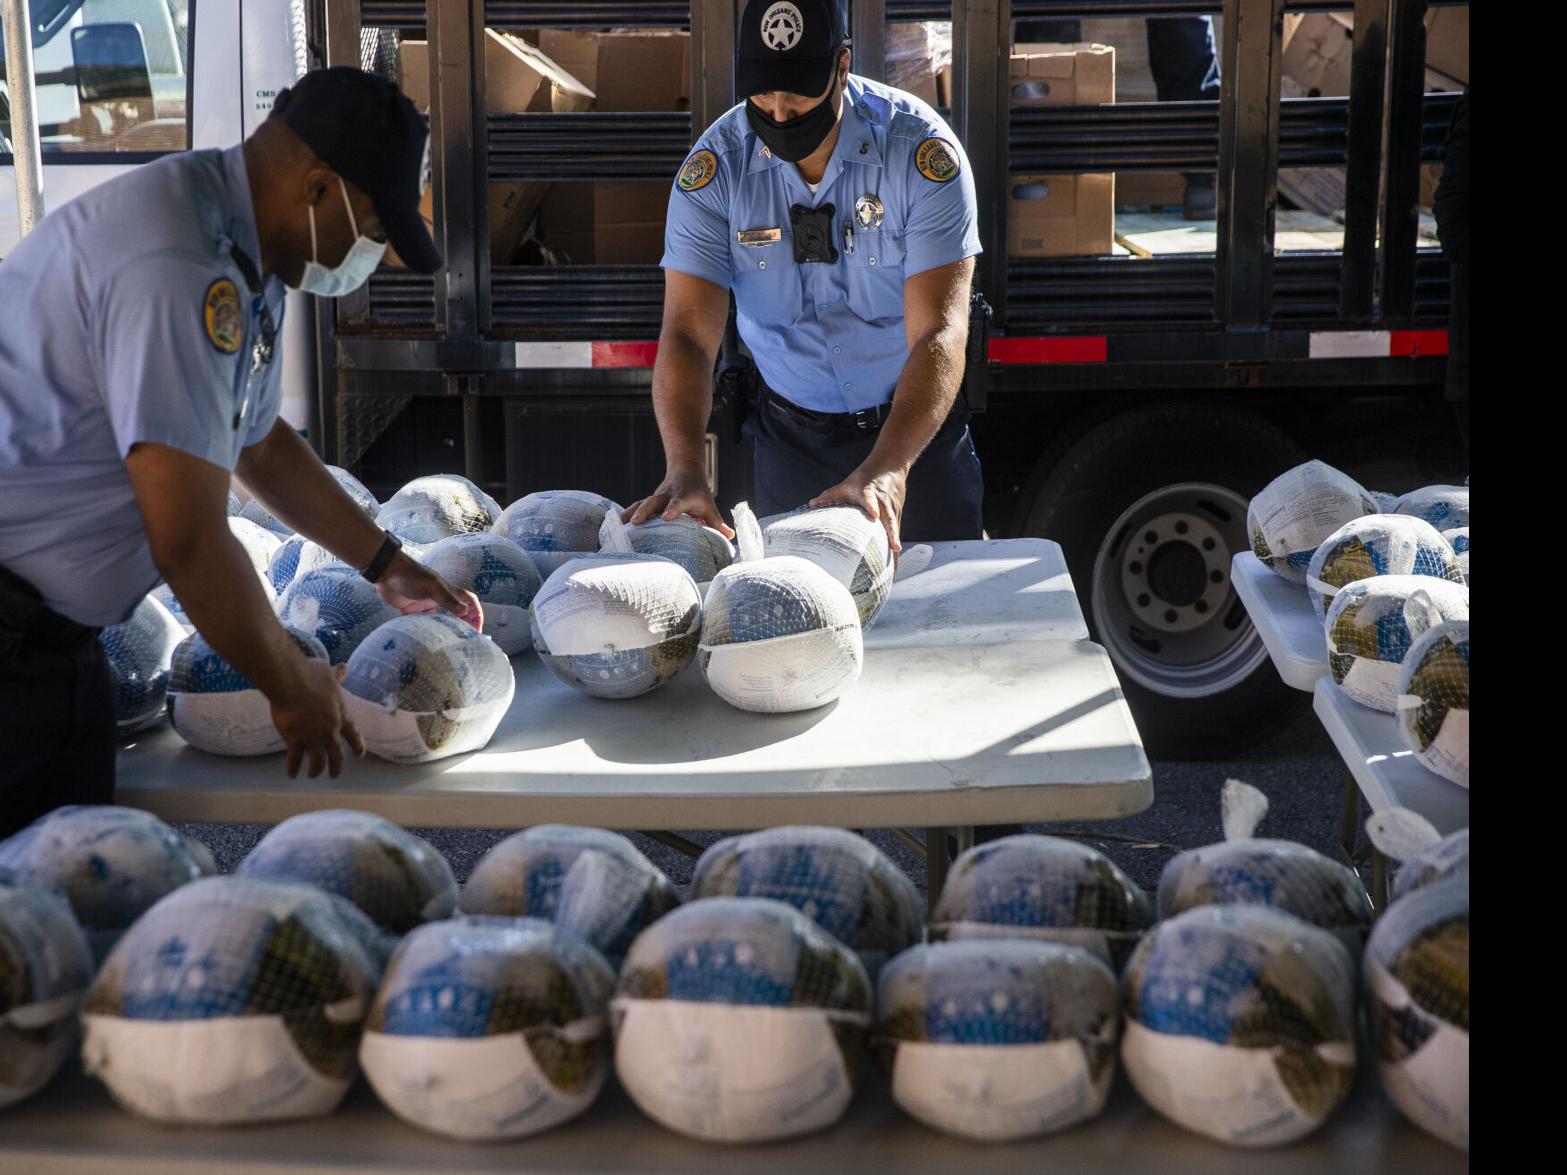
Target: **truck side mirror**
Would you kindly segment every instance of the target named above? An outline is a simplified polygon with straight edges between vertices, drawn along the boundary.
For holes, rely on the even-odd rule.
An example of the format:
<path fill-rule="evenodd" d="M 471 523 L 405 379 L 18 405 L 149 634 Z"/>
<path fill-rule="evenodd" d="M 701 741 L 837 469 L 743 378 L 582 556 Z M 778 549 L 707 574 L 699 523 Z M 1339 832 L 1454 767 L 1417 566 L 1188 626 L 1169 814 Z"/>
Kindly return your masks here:
<path fill-rule="evenodd" d="M 72 29 L 72 50 L 78 94 L 82 104 L 125 99 L 151 99 L 153 95 L 149 64 L 140 28 L 132 22 L 105 22 Z"/>

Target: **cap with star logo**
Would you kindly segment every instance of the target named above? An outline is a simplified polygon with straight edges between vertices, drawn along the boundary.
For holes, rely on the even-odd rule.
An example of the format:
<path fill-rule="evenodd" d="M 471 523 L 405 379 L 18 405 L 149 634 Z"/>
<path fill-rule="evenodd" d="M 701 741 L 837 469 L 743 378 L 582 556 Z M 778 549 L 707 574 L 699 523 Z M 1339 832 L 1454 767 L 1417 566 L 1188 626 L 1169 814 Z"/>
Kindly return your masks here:
<path fill-rule="evenodd" d="M 746 99 L 765 92 L 784 92 L 809 97 L 820 95 L 827 89 L 839 51 L 850 41 L 846 0 L 749 0 L 741 17 L 737 34 L 736 94 Z"/>

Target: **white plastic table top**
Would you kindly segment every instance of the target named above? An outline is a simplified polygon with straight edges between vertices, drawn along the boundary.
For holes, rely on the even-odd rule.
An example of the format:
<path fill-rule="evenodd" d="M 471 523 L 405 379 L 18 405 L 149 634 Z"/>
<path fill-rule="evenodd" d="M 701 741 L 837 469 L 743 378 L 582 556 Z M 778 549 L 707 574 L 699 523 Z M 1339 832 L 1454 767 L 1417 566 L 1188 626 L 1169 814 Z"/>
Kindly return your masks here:
<path fill-rule="evenodd" d="M 117 1111 L 104 1089 L 74 1070 L 28 1102 L 0 1112 L 0 1169 L 11 1175 L 321 1175 L 491 1175 L 635 1172 L 639 1175 L 824 1175 L 850 1171 L 940 1175 L 977 1170 L 1033 1175 L 1041 1170 L 1114 1172 L 1118 1175 L 1195 1172 L 1204 1175 L 1249 1175 L 1264 1168 L 1272 1175 L 1360 1175 L 1414 1171 L 1432 1175 L 1468 1171 L 1468 1157 L 1416 1129 L 1387 1101 L 1364 1063 L 1352 1096 L 1318 1132 L 1290 1146 L 1258 1152 L 1224 1146 L 1174 1127 L 1141 1102 L 1121 1075 L 1103 1115 L 1062 1134 L 1015 1144 L 977 1144 L 942 1135 L 908 1118 L 892 1102 L 879 1075 L 871 1073 L 843 1119 L 830 1130 L 795 1140 L 756 1146 L 702 1144 L 671 1133 L 641 1115 L 612 1078 L 598 1102 L 582 1118 L 539 1136 L 514 1142 L 472 1145 L 448 1141 L 406 1125 L 382 1108 L 362 1081 L 330 1118 L 228 1129 L 164 1128 Z"/>
<path fill-rule="evenodd" d="M 1314 613 L 1306 587 L 1289 582 L 1269 569 L 1248 550 L 1235 554 L 1232 563 L 1232 582 L 1284 682 L 1294 688 L 1311 693 L 1319 679 L 1329 672 L 1323 623 Z"/>
<path fill-rule="evenodd" d="M 1375 710 L 1355 702 L 1328 676 L 1315 685 L 1313 707 L 1374 813 L 1395 807 L 1410 808 L 1427 818 L 1443 836 L 1469 826 L 1469 791 L 1423 767 L 1401 739 L 1395 715 Z"/>

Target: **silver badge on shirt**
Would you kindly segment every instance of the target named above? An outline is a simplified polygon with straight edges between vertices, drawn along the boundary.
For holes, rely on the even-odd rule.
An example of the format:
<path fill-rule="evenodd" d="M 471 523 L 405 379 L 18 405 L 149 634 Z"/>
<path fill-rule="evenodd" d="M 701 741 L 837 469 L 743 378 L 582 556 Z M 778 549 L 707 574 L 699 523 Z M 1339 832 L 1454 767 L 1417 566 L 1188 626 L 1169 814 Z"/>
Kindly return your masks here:
<path fill-rule="evenodd" d="M 856 223 L 863 229 L 874 229 L 880 227 L 884 218 L 884 206 L 879 197 L 871 193 L 865 193 L 856 202 L 854 207 Z"/>

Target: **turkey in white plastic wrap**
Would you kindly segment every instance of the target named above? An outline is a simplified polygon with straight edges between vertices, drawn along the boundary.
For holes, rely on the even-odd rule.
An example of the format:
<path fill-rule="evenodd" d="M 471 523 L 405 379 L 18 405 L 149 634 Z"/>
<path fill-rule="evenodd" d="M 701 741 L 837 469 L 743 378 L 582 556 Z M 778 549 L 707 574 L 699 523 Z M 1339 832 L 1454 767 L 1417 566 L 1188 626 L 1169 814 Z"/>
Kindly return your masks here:
<path fill-rule="evenodd" d="M 784 901 L 808 916 L 858 954 L 872 982 L 888 959 L 918 942 L 923 933 L 924 904 L 912 880 L 875 845 L 851 831 L 829 827 L 782 826 L 723 839 L 708 847 L 694 866 L 690 891 L 691 899 L 714 897 L 761 897 Z"/>
<path fill-rule="evenodd" d="M 864 659 L 863 635 L 857 607 L 847 588 L 819 566 L 796 556 L 764 557 L 761 529 L 748 506 L 743 502 L 734 509 L 740 559 L 715 577 L 706 594 L 699 661 L 707 682 L 720 697 L 740 710 L 769 713 L 807 711 L 831 702 L 859 681 Z"/>
<path fill-rule="evenodd" d="M 1411 645 L 1399 670 L 1397 693 L 1397 716 L 1402 739 L 1420 762 L 1435 773 L 1467 789 L 1469 785 L 1470 755 L 1469 718 L 1469 620 L 1450 620 L 1431 628 Z"/>
<path fill-rule="evenodd" d="M 1468 486 L 1444 485 L 1433 485 L 1414 490 L 1400 497 L 1394 508 L 1395 512 L 1421 518 L 1440 531 L 1469 526 L 1469 490 Z"/>
<path fill-rule="evenodd" d="M 169 688 L 169 714 L 174 729 L 187 743 L 209 753 L 231 756 L 267 755 L 283 750 L 286 744 L 273 723 L 270 700 L 214 649 L 200 633 L 193 633 L 174 650 Z M 303 655 L 329 661 L 327 650 L 313 634 L 285 623 L 285 628 Z"/>
<path fill-rule="evenodd" d="M 1336 530 L 1317 550 L 1308 567 L 1307 588 L 1317 617 L 1325 617 L 1337 592 L 1350 583 L 1379 576 L 1396 575 L 1429 576 L 1461 584 L 1465 582 L 1457 557 L 1447 539 L 1421 519 L 1395 514 L 1373 514 L 1353 521 Z"/>
<path fill-rule="evenodd" d="M 370 518 L 374 519 L 379 511 L 380 505 L 373 494 L 360 480 L 343 468 L 335 465 L 325 465 L 327 469 L 339 486 Z"/>
<path fill-rule="evenodd" d="M 268 599 L 273 600 L 277 596 L 269 572 L 270 563 L 280 548 L 282 536 L 272 532 L 244 517 L 230 516 L 228 520 L 230 530 L 256 572 Z M 161 583 L 152 590 L 152 596 L 167 608 L 177 622 L 188 629 L 193 628 L 193 624 L 168 583 Z M 290 533 L 285 528 L 283 535 Z"/>
<path fill-rule="evenodd" d="M 1469 620 L 1469 589 L 1465 585 L 1428 576 L 1390 575 L 1352 582 L 1337 593 L 1324 621 L 1329 670 L 1334 680 L 1355 702 L 1389 714 L 1398 710 L 1401 667 L 1413 644 L 1430 629 L 1448 621 Z"/>
<path fill-rule="evenodd" d="M 483 632 L 494 640 L 509 657 L 532 648 L 528 610 L 543 581 L 529 554 L 502 535 L 485 532 L 449 536 L 433 544 L 421 557 L 421 562 L 457 589 L 473 591 L 483 608 Z"/>
<path fill-rule="evenodd" d="M 514 695 L 515 681 L 511 664 L 498 644 L 446 612 L 398 616 L 375 630 L 351 656 L 343 683 L 346 709 L 372 752 L 395 763 L 427 762 L 480 749 L 488 743 L 504 717 Z"/>
<path fill-rule="evenodd" d="M 509 1140 L 543 1132 L 585 1112 L 599 1094 L 612 1063 L 608 1003 L 615 975 L 598 951 L 564 928 L 533 918 L 465 917 L 428 924 L 410 932 L 394 952 L 366 1024 L 359 1057 L 366 1076 L 383 1103 L 407 1122 L 439 1134 L 466 1141 Z"/>
<path fill-rule="evenodd" d="M 1418 1126 L 1458 1148 L 1469 1150 L 1469 880 L 1467 870 L 1408 893 L 1391 904 L 1373 931 L 1363 961 L 1369 1042 L 1386 1095 Z"/>
<path fill-rule="evenodd" d="M 257 498 L 251 497 L 244 504 L 237 517 L 270 533 L 281 540 L 293 534 L 293 530 L 267 510 Z"/>
<path fill-rule="evenodd" d="M 492 528 L 501 514 L 499 504 L 491 496 L 465 477 L 453 473 L 416 478 L 405 485 L 382 505 L 376 516 L 377 524 L 406 542 L 427 545 L 455 534 L 484 532 Z"/>
<path fill-rule="evenodd" d="M 339 561 L 298 574 L 276 604 L 277 613 L 286 625 L 314 634 L 326 650 L 333 665 L 345 664 L 361 643 L 381 625 L 401 615 L 360 572 Z"/>
<path fill-rule="evenodd" d="M 164 716 L 174 651 L 186 636 L 185 630 L 164 605 L 149 595 L 138 604 L 128 620 L 103 630 L 99 638 L 107 658 L 115 693 L 117 735 L 124 737 L 158 724 Z"/>
<path fill-rule="evenodd" d="M 1275 572 L 1291 582 L 1305 584 L 1308 568 L 1315 551 L 1336 529 L 1355 519 L 1378 511 L 1377 502 L 1354 479 L 1319 460 L 1312 460 L 1281 474 L 1254 496 L 1247 511 L 1247 529 L 1254 555 Z"/>
<path fill-rule="evenodd" d="M 78 1009 L 92 979 L 93 960 L 88 943 L 65 897 L 53 889 L 17 878 L 0 868 L 0 1110 L 23 1100 L 49 1084 L 78 1041 Z"/>
<path fill-rule="evenodd" d="M 840 505 L 817 508 L 803 507 L 789 513 L 761 519 L 765 556 L 799 556 L 823 568 L 851 592 L 863 628 L 869 628 L 889 596 L 894 576 L 894 561 L 885 527 L 857 507 Z"/>
<path fill-rule="evenodd" d="M 359 1035 L 381 976 L 379 946 L 365 937 L 371 925 L 343 899 L 311 887 L 219 876 L 192 883 L 160 901 L 130 929 L 104 963 L 85 1000 L 83 1062 L 128 1112 L 160 1122 L 214 1125 L 250 1123 L 322 1115 L 333 1110 L 356 1078 Z"/>
<path fill-rule="evenodd" d="M 276 594 L 281 597 L 297 577 L 322 568 L 335 565 L 349 566 L 325 548 L 301 535 L 292 535 L 282 543 L 273 556 L 268 568 L 268 576 Z"/>
<path fill-rule="evenodd" d="M 1138 1094 L 1158 1112 L 1188 1130 L 1237 1146 L 1262 1147 L 1291 1143 L 1315 1130 L 1350 1093 L 1356 1065 L 1355 968 L 1339 938 L 1280 910 L 1256 905 L 1201 906 L 1155 925 L 1135 950 L 1121 979 L 1125 1020 L 1121 1046 L 1122 1064 Z"/>
<path fill-rule="evenodd" d="M 853 951 L 785 902 L 759 898 L 709 898 L 688 903 L 653 924 L 635 940 L 621 970 L 614 1001 L 616 1068 L 622 1086 L 643 1111 L 667 1128 L 703 1141 L 762 1142 L 809 1133 L 837 1122 L 852 1099 L 865 1054 L 873 994 L 863 966 Z"/>
<path fill-rule="evenodd" d="M 707 583 L 720 571 L 732 563 L 735 556 L 734 545 L 720 532 L 683 515 L 669 522 L 658 518 L 628 529 L 630 541 L 635 552 L 664 557 L 677 563 L 685 569 L 699 585 Z"/>
<path fill-rule="evenodd" d="M 475 866 L 462 890 L 461 909 L 464 914 L 538 918 L 550 921 L 586 939 L 617 971 L 635 935 L 681 904 L 679 893 L 668 877 L 621 834 L 594 828 L 563 825 L 541 825 L 513 834 L 491 848 Z"/>
<path fill-rule="evenodd" d="M 1442 536 L 1448 541 L 1454 552 L 1464 583 L 1469 584 L 1469 580 L 1470 558 L 1469 560 L 1470 545 L 1469 528 L 1465 526 L 1442 531 Z"/>
<path fill-rule="evenodd" d="M 1105 964 L 1118 970 L 1154 919 L 1153 905 L 1143 890 L 1103 853 L 1077 841 L 1033 834 L 1017 834 L 971 847 L 954 861 L 930 917 L 931 940 L 1025 938 L 1083 947 Z"/>
<path fill-rule="evenodd" d="M 606 552 L 580 556 L 563 564 L 548 577 L 533 600 L 530 613 L 534 648 L 559 680 L 593 697 L 618 700 L 637 697 L 657 688 L 689 666 L 696 655 L 703 627 L 702 598 L 691 575 L 676 563 L 660 557 L 629 552 Z"/>
<path fill-rule="evenodd" d="M 238 517 L 242 513 L 243 507 L 243 503 L 237 494 L 231 488 L 227 494 L 227 503 L 226 512 L 228 517 Z"/>
<path fill-rule="evenodd" d="M 1284 911 L 1334 935 L 1357 958 L 1375 916 L 1358 874 L 1347 866 L 1295 841 L 1256 838 L 1253 834 L 1268 809 L 1268 801 L 1260 791 L 1236 780 L 1227 780 L 1222 790 L 1224 841 L 1177 854 L 1166 863 L 1161 875 L 1157 898 L 1159 919 L 1167 919 L 1201 906 L 1235 904 L 1270 907 Z"/>
<path fill-rule="evenodd" d="M 596 493 L 578 490 L 548 490 L 529 494 L 506 507 L 494 527 L 495 531 L 511 539 L 532 555 L 541 575 L 546 578 L 565 562 L 581 554 L 596 553 L 599 549 L 601 527 L 607 511 L 619 514 L 622 508 L 611 500 Z"/>
<path fill-rule="evenodd" d="M 294 815 L 271 829 L 241 862 L 236 875 L 260 880 L 306 884 L 343 896 L 385 932 L 401 936 L 420 924 L 449 917 L 456 907 L 458 889 L 454 874 L 444 856 L 425 840 L 376 814 L 350 809 L 326 809 Z"/>
<path fill-rule="evenodd" d="M 1114 1075 L 1119 1002 L 1116 978 L 1105 964 L 1078 947 L 1022 940 L 970 941 L 918 945 L 894 958 L 881 973 L 873 1047 L 898 1105 L 922 1123 L 955 1136 L 985 1142 L 1014 1141 L 1063 1130 L 1100 1114 Z"/>
<path fill-rule="evenodd" d="M 56 808 L 0 843 L 0 866 L 18 883 L 58 890 L 68 900 L 96 958 L 101 960 L 130 925 L 161 898 L 215 870 L 205 849 L 151 814 L 140 810 L 111 805 L 71 806 Z"/>

